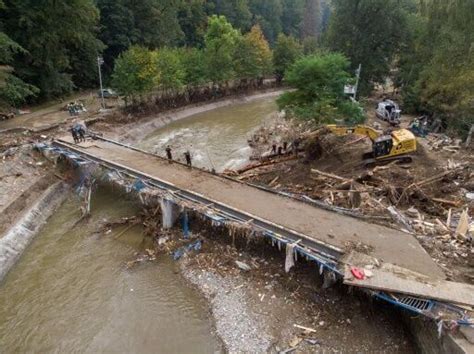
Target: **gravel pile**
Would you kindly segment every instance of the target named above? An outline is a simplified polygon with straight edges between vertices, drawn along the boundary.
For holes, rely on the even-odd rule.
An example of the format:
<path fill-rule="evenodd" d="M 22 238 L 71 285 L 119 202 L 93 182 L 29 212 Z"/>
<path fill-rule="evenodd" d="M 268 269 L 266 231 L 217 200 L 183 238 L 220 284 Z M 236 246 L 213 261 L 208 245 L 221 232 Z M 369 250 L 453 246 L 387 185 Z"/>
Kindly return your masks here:
<path fill-rule="evenodd" d="M 224 342 L 229 353 L 256 352 L 267 352 L 272 344 L 272 337 L 261 324 L 263 322 L 257 315 L 253 314 L 247 304 L 245 289 L 239 288 L 239 284 L 244 283 L 239 278 L 229 279 L 224 278 L 212 272 L 201 270 L 192 270 L 187 268 L 183 262 L 183 274 L 189 281 L 200 289 L 210 303 L 213 316 L 215 320 L 216 331 L 219 336 Z"/>

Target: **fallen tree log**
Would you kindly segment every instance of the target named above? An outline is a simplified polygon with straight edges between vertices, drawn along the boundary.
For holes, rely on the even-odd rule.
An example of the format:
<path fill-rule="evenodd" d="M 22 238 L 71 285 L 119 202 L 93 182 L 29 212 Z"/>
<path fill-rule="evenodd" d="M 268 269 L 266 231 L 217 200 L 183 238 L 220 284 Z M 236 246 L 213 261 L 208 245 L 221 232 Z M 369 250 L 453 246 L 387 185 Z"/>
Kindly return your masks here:
<path fill-rule="evenodd" d="M 311 169 L 311 172 L 325 177 L 337 180 L 344 182 L 349 182 L 352 180 L 339 176 L 329 173 L 325 172 L 315 169 Z"/>
<path fill-rule="evenodd" d="M 237 174 L 241 174 L 250 170 L 265 166 L 272 165 L 292 160 L 298 159 L 299 157 L 300 156 L 293 155 L 291 156 L 286 157 L 276 160 L 274 160 L 263 162 L 256 164 L 251 164 L 244 167 L 236 171 Z"/>

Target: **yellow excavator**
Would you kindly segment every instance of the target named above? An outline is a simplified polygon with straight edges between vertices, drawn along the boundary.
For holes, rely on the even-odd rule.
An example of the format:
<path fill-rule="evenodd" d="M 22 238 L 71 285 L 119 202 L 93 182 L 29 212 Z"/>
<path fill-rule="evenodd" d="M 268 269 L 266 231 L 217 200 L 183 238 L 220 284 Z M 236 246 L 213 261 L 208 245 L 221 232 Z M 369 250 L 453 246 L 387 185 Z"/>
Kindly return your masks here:
<path fill-rule="evenodd" d="M 360 125 L 354 126 L 328 125 L 325 127 L 336 135 L 343 136 L 351 134 L 366 136 L 372 141 L 372 151 L 364 154 L 363 157 L 363 162 L 366 167 L 370 167 L 379 164 L 384 164 L 393 161 L 399 161 L 403 163 L 407 163 L 412 161 L 412 156 L 409 155 L 416 152 L 416 138 L 412 132 L 406 129 L 393 130 L 390 134 L 382 134 L 373 128 L 368 126 Z"/>

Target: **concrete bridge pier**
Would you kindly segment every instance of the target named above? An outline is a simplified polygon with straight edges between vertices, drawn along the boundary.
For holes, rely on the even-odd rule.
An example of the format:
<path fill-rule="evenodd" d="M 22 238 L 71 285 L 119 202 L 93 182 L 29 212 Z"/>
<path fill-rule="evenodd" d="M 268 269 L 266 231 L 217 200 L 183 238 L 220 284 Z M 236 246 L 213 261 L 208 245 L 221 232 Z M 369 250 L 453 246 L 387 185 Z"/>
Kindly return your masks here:
<path fill-rule="evenodd" d="M 162 213 L 162 225 L 163 229 L 170 229 L 175 225 L 176 221 L 179 217 L 181 212 L 181 207 L 172 201 L 164 198 L 160 200 L 160 205 Z"/>

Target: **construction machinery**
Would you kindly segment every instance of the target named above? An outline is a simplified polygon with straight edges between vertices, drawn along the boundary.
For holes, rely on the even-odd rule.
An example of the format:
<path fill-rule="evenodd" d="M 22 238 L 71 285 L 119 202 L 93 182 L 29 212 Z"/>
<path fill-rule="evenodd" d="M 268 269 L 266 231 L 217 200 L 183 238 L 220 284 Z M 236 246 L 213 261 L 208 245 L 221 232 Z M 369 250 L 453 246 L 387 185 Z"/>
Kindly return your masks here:
<path fill-rule="evenodd" d="M 399 108 L 398 104 L 391 100 L 386 99 L 378 103 L 376 110 L 376 116 L 380 119 L 386 121 L 393 126 L 398 126 L 400 123 L 401 110 Z"/>
<path fill-rule="evenodd" d="M 352 126 L 328 125 L 326 127 L 336 135 L 343 136 L 351 134 L 359 135 L 368 137 L 372 142 L 372 151 L 363 155 L 363 162 L 366 167 L 373 166 L 379 164 L 384 164 L 393 161 L 398 161 L 404 163 L 412 162 L 412 153 L 416 152 L 416 138 L 412 132 L 406 129 L 399 129 L 391 131 L 389 134 L 384 134 L 371 127 L 362 125 Z"/>

